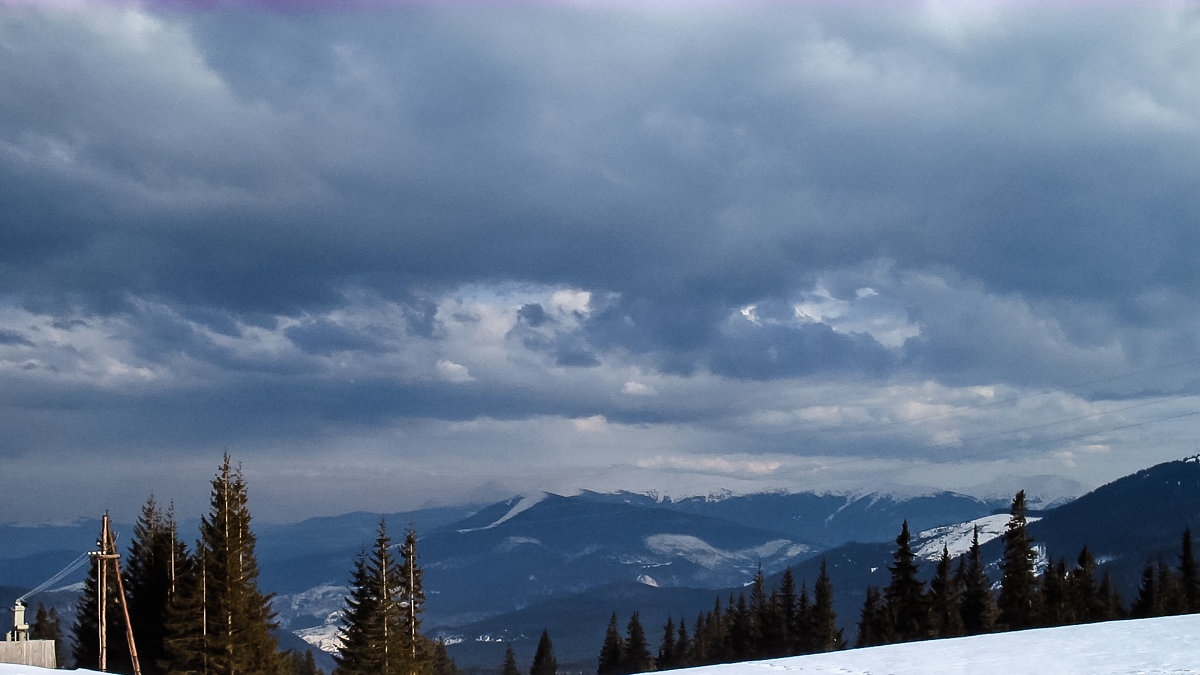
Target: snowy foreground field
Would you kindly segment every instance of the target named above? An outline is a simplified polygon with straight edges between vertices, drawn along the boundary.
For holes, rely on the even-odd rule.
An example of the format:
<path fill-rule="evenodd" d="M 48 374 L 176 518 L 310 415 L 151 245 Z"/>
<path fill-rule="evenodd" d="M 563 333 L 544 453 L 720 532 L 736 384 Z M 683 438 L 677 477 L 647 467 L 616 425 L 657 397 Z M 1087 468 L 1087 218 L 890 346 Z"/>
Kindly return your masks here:
<path fill-rule="evenodd" d="M 791 672 L 821 675 L 937 675 L 957 673 L 975 675 L 1011 675 L 1015 673 L 1042 673 L 1058 675 L 1151 675 L 1200 673 L 1200 615 L 1114 622 L 922 642 L 763 661 L 702 667 L 675 671 L 681 675 L 772 675 Z M 0 675 L 44 675 L 67 672 L 95 673 L 89 670 L 59 671 L 0 663 Z"/>
<path fill-rule="evenodd" d="M 1075 674 L 1079 675 L 1124 674 L 1158 675 L 1163 674 L 1200 673 L 1200 615 L 1184 616 L 1075 626 L 912 643 L 774 660 L 693 668 L 674 672 L 691 675 L 764 675 L 790 672 L 811 674 L 864 675 L 928 675 L 932 674 L 1009 675 L 1017 673 Z"/>

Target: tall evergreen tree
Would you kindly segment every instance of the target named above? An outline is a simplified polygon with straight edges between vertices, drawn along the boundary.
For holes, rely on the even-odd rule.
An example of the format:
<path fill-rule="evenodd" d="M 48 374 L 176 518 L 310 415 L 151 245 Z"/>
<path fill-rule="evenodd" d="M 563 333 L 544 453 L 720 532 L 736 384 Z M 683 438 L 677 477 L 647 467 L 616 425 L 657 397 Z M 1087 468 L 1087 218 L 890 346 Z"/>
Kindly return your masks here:
<path fill-rule="evenodd" d="M 887 616 L 887 607 L 880 589 L 874 586 L 868 586 L 858 625 L 858 631 L 856 639 L 856 647 L 868 647 L 886 644 L 889 640 L 889 622 Z"/>
<path fill-rule="evenodd" d="M 834 608 L 834 593 L 832 584 L 827 571 L 827 561 L 823 558 L 818 578 L 814 587 L 814 602 L 812 610 L 812 623 L 811 646 L 813 652 L 826 652 L 838 650 L 844 647 L 844 642 L 841 629 L 837 628 L 837 617 Z"/>
<path fill-rule="evenodd" d="M 340 633 L 341 647 L 335 659 L 338 664 L 337 675 L 395 675 L 407 672 L 411 658 L 407 651 L 405 609 L 403 605 L 403 579 L 399 562 L 393 554 L 391 541 L 386 530 L 386 524 L 381 518 L 376 539 L 369 553 L 360 553 L 352 571 L 351 590 L 344 603 Z"/>
<path fill-rule="evenodd" d="M 674 657 L 673 668 L 680 668 L 687 667 L 695 664 L 695 660 L 693 654 L 693 642 L 689 637 L 686 625 L 685 619 L 681 617 L 675 642 Z"/>
<path fill-rule="evenodd" d="M 522 675 L 516 660 L 515 655 L 510 644 L 507 644 L 501 672 L 502 675 Z"/>
<path fill-rule="evenodd" d="M 227 453 L 212 483 L 210 511 L 201 520 L 201 548 L 205 620 L 204 631 L 208 673 L 215 675 L 246 675 L 275 672 L 279 666 L 276 645 L 274 616 L 269 607 L 270 597 L 258 590 L 258 570 L 255 552 L 255 537 L 251 529 L 246 484 L 240 468 L 234 469 Z"/>
<path fill-rule="evenodd" d="M 598 660 L 598 675 L 618 675 L 624 672 L 625 656 L 625 645 L 618 628 L 617 616 L 614 611 L 608 625 Z"/>
<path fill-rule="evenodd" d="M 1103 597 L 1095 579 L 1096 564 L 1094 556 L 1085 544 L 1078 555 L 1076 568 L 1071 571 L 1068 582 L 1074 620 L 1080 623 L 1106 620 Z"/>
<path fill-rule="evenodd" d="M 781 578 L 778 595 L 775 601 L 776 611 L 781 626 L 780 647 L 777 655 L 790 655 L 799 653 L 799 646 L 801 630 L 799 619 L 798 606 L 799 599 L 797 595 L 793 576 L 789 567 Z"/>
<path fill-rule="evenodd" d="M 1097 620 L 1102 621 L 1106 621 L 1124 618 L 1125 614 L 1123 602 L 1112 581 L 1110 573 L 1106 570 L 1100 584 L 1101 612 Z"/>
<path fill-rule="evenodd" d="M 1068 574 L 1064 559 L 1056 560 L 1050 557 L 1042 576 L 1040 592 L 1040 617 L 1039 624 L 1043 626 L 1061 626 L 1074 623 L 1074 617 L 1068 583 Z"/>
<path fill-rule="evenodd" d="M 752 658 L 761 659 L 779 655 L 782 621 L 777 610 L 777 597 L 766 592 L 765 577 L 760 562 L 752 582 L 749 606 L 750 634 L 748 653 Z"/>
<path fill-rule="evenodd" d="M 962 594 L 961 613 L 964 634 L 971 635 L 985 633 L 994 630 L 995 614 L 994 601 L 991 590 L 991 583 L 986 574 L 981 552 L 978 525 L 974 529 L 972 544 L 965 558 L 960 561 L 959 575 L 961 579 Z"/>
<path fill-rule="evenodd" d="M 202 567 L 203 547 L 198 541 L 194 547 L 195 553 L 189 553 L 174 533 L 175 547 L 173 582 L 163 627 L 163 662 L 158 665 L 169 675 L 180 675 L 208 672 L 207 635 L 205 631 L 205 612 L 206 590 Z"/>
<path fill-rule="evenodd" d="M 167 665 L 166 641 L 168 612 L 175 586 L 176 558 L 183 556 L 183 544 L 178 541 L 172 508 L 165 513 L 151 495 L 143 507 L 134 528 L 128 556 L 122 570 L 125 586 L 129 600 L 130 617 L 135 628 L 139 659 L 143 674 L 156 675 L 165 672 Z"/>
<path fill-rule="evenodd" d="M 949 637 L 961 635 L 963 631 L 961 611 L 961 593 L 958 579 L 952 572 L 952 564 L 948 549 L 945 544 L 934 575 L 930 583 L 929 597 L 931 634 L 936 637 Z"/>
<path fill-rule="evenodd" d="M 796 603 L 796 625 L 794 631 L 794 652 L 798 654 L 812 653 L 814 649 L 813 643 L 814 625 L 814 617 L 813 606 L 807 588 L 807 581 L 801 583 L 801 591 Z"/>
<path fill-rule="evenodd" d="M 710 632 L 705 619 L 705 612 L 699 612 L 695 621 L 693 628 L 693 634 L 691 647 L 690 660 L 690 665 L 699 665 L 712 663 L 711 656 L 711 650 L 709 646 L 709 638 Z"/>
<path fill-rule="evenodd" d="M 544 629 L 538 643 L 530 670 L 530 675 L 557 675 L 557 661 L 554 653 L 553 646 L 548 634 L 547 630 Z"/>
<path fill-rule="evenodd" d="M 918 577 L 916 557 L 911 548 L 911 539 L 907 520 L 902 523 L 902 529 L 896 540 L 897 548 L 893 555 L 893 565 L 889 566 L 891 574 L 891 582 L 884 592 L 889 614 L 896 640 L 907 641 L 922 639 L 928 636 L 928 612 L 922 584 Z"/>
<path fill-rule="evenodd" d="M 1138 592 L 1130 611 L 1132 618 L 1148 618 L 1162 615 L 1162 605 L 1158 590 L 1157 568 L 1151 561 L 1147 561 L 1142 573 Z"/>
<path fill-rule="evenodd" d="M 719 596 L 714 601 L 714 607 L 705 617 L 704 624 L 704 663 L 722 663 L 730 660 L 729 631 Z"/>
<path fill-rule="evenodd" d="M 431 652 L 432 654 L 429 670 L 430 675 L 457 675 L 459 671 L 455 660 L 449 656 L 446 644 L 444 640 L 440 638 L 432 642 Z"/>
<path fill-rule="evenodd" d="M 622 671 L 626 673 L 641 673 L 650 671 L 654 669 L 654 662 L 649 650 L 649 646 L 639 616 L 639 612 L 634 612 L 627 626 Z"/>
<path fill-rule="evenodd" d="M 728 636 L 728 642 L 729 652 L 727 658 L 730 662 L 754 659 L 751 617 L 745 596 L 742 592 L 735 601 L 731 596 L 725 614 Z"/>
<path fill-rule="evenodd" d="M 30 639 L 37 640 L 52 640 L 56 643 L 54 648 L 56 661 L 59 667 L 64 667 L 66 655 L 66 639 L 55 607 L 51 607 L 47 610 L 43 604 L 39 602 L 34 621 L 30 627 Z"/>
<path fill-rule="evenodd" d="M 419 564 L 417 549 L 417 534 L 414 526 L 410 523 L 401 547 L 400 582 L 401 593 L 400 602 L 405 609 L 404 616 L 404 637 L 401 646 L 406 650 L 409 659 L 408 668 L 410 673 L 418 673 L 429 660 L 428 643 L 420 634 L 421 625 L 425 604 L 425 595 L 423 589 L 423 573 Z"/>
<path fill-rule="evenodd" d="M 1033 546 L 1033 540 L 1027 531 L 1026 506 L 1025 494 L 1023 490 L 1017 493 L 1012 503 L 1010 517 L 1004 537 L 1004 553 L 1000 565 L 1002 570 L 1001 589 L 998 601 L 1001 622 L 1007 629 L 1016 630 L 1032 627 L 1036 622 L 1039 615 L 1037 584 L 1034 567 L 1037 554 Z"/>
<path fill-rule="evenodd" d="M 1159 609 L 1160 615 L 1175 615 L 1185 613 L 1185 602 L 1179 577 L 1164 560 L 1158 559 L 1156 566 L 1156 574 L 1158 587 Z"/>
<path fill-rule="evenodd" d="M 659 670 L 665 670 L 677 667 L 676 638 L 676 628 L 673 618 L 669 616 L 663 628 L 663 635 L 658 652 L 656 663 Z"/>

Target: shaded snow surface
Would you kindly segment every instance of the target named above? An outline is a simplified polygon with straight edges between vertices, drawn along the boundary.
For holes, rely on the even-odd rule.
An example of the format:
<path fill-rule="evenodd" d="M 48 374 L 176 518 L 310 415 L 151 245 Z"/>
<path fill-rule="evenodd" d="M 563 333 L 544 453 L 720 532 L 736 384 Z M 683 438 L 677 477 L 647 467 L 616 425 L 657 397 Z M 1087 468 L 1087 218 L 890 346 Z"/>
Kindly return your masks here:
<path fill-rule="evenodd" d="M 772 675 L 791 672 L 818 675 L 928 675 L 932 674 L 1007 675 L 1014 673 L 1052 673 L 1058 675 L 1154 675 L 1200 673 L 1200 615 L 1113 622 L 920 642 L 755 662 L 710 666 L 674 671 L 683 675 Z"/>
<path fill-rule="evenodd" d="M 681 675 L 775 675 L 788 672 L 816 675 L 1010 675 L 1014 673 L 1044 673 L 1058 675 L 1159 675 L 1200 674 L 1200 615 L 1113 622 L 920 642 L 764 661 L 719 665 L 672 671 Z M 68 673 L 93 674 L 90 670 L 61 671 L 25 666 L 0 664 L 0 675 L 47 675 Z"/>

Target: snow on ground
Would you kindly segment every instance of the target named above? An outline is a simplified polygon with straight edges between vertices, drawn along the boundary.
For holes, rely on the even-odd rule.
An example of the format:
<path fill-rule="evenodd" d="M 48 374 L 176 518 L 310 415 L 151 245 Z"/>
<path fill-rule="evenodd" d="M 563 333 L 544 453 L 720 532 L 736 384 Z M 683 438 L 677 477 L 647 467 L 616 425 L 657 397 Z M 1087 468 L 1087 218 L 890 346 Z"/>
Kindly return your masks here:
<path fill-rule="evenodd" d="M 1050 673 L 1056 675 L 1200 675 L 1200 615 L 1183 616 L 1112 622 L 902 644 L 756 662 L 710 666 L 674 671 L 680 675 L 778 675 L 791 672 L 818 675 L 1011 675 L 1015 673 Z M 66 673 L 93 674 L 91 670 L 66 671 L 0 663 L 0 675 L 50 675 Z"/>
<path fill-rule="evenodd" d="M 1200 674 L 1200 615 L 1111 622 L 902 644 L 764 661 L 701 667 L 676 671 L 681 675 L 776 675 L 789 672 L 816 675 L 1010 675 L 1014 673 L 1052 673 L 1057 675 L 1159 675 Z"/>

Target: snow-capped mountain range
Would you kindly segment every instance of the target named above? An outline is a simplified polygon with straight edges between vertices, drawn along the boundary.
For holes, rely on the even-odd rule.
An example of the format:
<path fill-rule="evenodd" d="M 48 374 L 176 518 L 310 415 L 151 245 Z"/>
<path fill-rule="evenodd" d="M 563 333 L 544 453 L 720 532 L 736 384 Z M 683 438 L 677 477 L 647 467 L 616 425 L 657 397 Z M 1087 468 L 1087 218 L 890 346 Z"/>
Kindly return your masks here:
<path fill-rule="evenodd" d="M 988 560 L 998 559 L 1010 499 L 987 501 L 952 493 L 843 495 L 781 493 L 705 496 L 676 500 L 653 494 L 583 492 L 575 495 L 523 495 L 490 505 L 387 514 L 390 533 L 398 539 L 411 521 L 417 529 L 427 597 L 426 631 L 445 637 L 460 665 L 495 666 L 509 643 L 527 661 L 542 628 L 550 629 L 561 664 L 592 663 L 609 616 L 641 611 L 643 623 L 652 634 L 669 616 L 689 618 L 746 585 L 760 565 L 772 585 L 788 566 L 798 582 L 813 582 L 822 559 L 828 559 L 840 615 L 850 634 L 867 585 L 884 585 L 900 522 L 908 520 L 927 577 L 944 545 L 954 556 L 968 549 L 976 525 Z M 1182 527 L 1200 518 L 1200 464 L 1176 462 L 1139 472 L 1070 503 L 1030 516 L 1031 530 L 1046 554 L 1073 559 L 1084 540 L 1113 571 L 1114 579 L 1134 584 L 1147 555 L 1175 555 Z M 256 525 L 262 589 L 274 593 L 282 639 L 327 650 L 336 649 L 337 620 L 353 558 L 374 539 L 381 514 L 352 513 L 286 525 Z M 95 527 L 84 523 L 56 528 L 0 528 L 0 540 L 24 542 L 0 553 L 0 585 L 0 601 L 40 582 L 38 575 L 59 568 L 92 543 Z M 48 595 L 68 616 L 70 593 Z"/>

